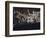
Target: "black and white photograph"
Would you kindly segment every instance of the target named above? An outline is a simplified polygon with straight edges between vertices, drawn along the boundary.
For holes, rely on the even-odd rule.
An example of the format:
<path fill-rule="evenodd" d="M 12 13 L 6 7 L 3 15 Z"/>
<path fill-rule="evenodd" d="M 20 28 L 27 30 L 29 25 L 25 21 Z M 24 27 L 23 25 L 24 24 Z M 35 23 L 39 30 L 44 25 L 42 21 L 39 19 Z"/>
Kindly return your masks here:
<path fill-rule="evenodd" d="M 10 1 L 6 1 L 5 6 L 5 36 L 8 37 L 17 36 L 21 36 L 34 35 L 44 35 L 45 33 L 45 4 L 43 3 L 37 3 L 31 2 L 33 3 L 29 2 L 20 2 Z"/>
<path fill-rule="evenodd" d="M 16 30 L 36 30 L 40 29 L 40 8 L 29 8 L 17 7 L 13 7 L 13 28 L 14 32 Z"/>

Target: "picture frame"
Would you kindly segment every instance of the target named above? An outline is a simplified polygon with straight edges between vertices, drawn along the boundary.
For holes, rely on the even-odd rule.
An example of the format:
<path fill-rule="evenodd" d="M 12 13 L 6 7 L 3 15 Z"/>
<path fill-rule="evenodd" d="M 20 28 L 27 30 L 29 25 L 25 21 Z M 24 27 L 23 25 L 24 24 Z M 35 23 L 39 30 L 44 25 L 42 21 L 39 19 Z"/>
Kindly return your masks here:
<path fill-rule="evenodd" d="M 7 1 L 5 2 L 5 35 L 6 37 L 13 37 L 13 36 L 44 35 L 45 34 L 45 4 L 44 3 L 35 3 L 35 2 L 17 2 L 17 1 Z M 25 18 L 21 18 L 21 16 L 25 17 Z M 20 20 L 17 20 L 17 19 L 20 19 Z M 23 19 L 25 19 L 24 21 Z M 17 17 L 18 16 L 18 17 Z M 28 17 L 29 17 L 29 18 Z M 17 19 L 16 19 L 17 18 Z M 21 19 L 20 18 L 21 18 Z"/>

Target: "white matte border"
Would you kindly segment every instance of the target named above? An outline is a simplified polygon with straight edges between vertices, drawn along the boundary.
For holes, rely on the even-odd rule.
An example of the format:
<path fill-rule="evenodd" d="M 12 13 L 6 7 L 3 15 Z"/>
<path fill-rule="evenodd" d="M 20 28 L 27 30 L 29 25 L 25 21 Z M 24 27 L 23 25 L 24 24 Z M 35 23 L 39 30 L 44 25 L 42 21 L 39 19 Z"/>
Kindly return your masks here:
<path fill-rule="evenodd" d="M 43 33 L 43 5 L 39 5 L 29 4 L 24 4 L 14 3 L 10 3 L 9 6 L 10 7 L 9 10 L 10 10 L 9 13 L 9 35 L 14 35 L 27 34 L 34 34 L 39 33 Z M 13 31 L 13 7 L 22 7 L 35 8 L 40 8 L 40 30 L 30 30 L 18 31 Z"/>

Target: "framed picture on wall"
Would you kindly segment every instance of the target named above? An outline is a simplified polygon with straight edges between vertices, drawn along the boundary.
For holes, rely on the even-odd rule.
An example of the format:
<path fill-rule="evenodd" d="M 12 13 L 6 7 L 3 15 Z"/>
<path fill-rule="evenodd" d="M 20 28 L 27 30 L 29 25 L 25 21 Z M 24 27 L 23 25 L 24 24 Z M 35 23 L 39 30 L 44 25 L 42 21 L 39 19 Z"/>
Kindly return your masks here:
<path fill-rule="evenodd" d="M 34 35 L 41 35 L 45 34 L 45 4 L 44 3 L 40 3 L 26 2 L 20 2 L 10 1 L 6 1 L 5 4 L 5 36 L 9 37 L 14 36 L 21 36 Z"/>

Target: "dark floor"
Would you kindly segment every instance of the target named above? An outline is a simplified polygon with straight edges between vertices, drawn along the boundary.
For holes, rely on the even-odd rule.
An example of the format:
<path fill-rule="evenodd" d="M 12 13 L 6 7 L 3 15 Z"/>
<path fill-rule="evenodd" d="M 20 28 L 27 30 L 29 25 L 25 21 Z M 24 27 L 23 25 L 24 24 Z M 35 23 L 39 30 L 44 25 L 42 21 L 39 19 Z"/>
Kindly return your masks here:
<path fill-rule="evenodd" d="M 40 29 L 40 23 L 39 22 L 37 23 L 24 23 L 14 25 L 16 24 L 14 24 L 13 28 L 14 32 L 16 30 L 36 30 Z"/>

